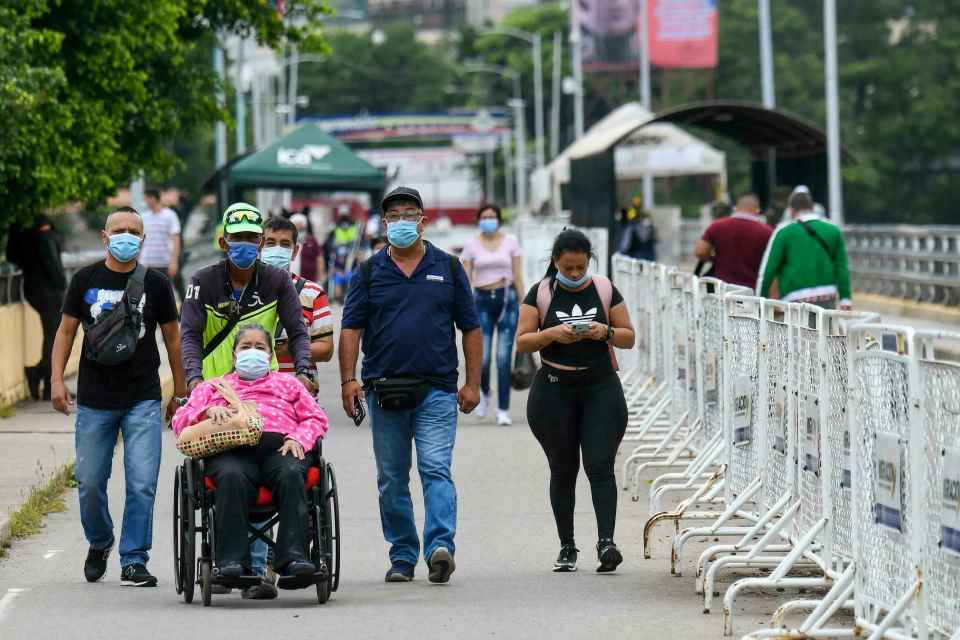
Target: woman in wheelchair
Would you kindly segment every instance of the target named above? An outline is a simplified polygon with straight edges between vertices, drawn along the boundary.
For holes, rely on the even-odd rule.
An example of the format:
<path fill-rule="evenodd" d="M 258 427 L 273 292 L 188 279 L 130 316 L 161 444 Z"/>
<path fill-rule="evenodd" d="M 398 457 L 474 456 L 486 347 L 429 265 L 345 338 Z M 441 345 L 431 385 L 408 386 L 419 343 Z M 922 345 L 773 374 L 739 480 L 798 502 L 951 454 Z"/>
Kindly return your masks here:
<path fill-rule="evenodd" d="M 307 556 L 308 510 L 305 481 L 312 449 L 328 428 L 327 417 L 314 398 L 294 376 L 269 370 L 273 352 L 271 336 L 261 325 L 243 325 L 236 335 L 234 343 L 234 371 L 224 377 L 234 389 L 241 401 L 254 402 L 264 422 L 262 435 L 258 446 L 235 448 L 205 459 L 206 475 L 215 482 L 215 576 L 230 579 L 250 574 L 248 516 L 255 503 L 260 486 L 266 486 L 272 491 L 279 519 L 279 532 L 276 540 L 274 565 L 279 575 L 308 576 L 319 571 Z M 231 415 L 227 402 L 211 383 L 205 382 L 194 389 L 187 404 L 176 412 L 172 425 L 177 436 L 187 427 L 208 418 L 216 422 L 226 421 Z"/>

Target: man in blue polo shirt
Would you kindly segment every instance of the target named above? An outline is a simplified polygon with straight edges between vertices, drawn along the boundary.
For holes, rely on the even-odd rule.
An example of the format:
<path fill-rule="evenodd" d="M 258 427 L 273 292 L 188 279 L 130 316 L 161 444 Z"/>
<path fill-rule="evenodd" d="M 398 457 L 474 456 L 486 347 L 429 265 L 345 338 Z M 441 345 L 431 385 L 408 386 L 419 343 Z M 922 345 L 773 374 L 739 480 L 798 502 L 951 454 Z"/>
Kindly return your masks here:
<path fill-rule="evenodd" d="M 339 354 L 344 410 L 353 418 L 365 395 L 368 400 L 377 470 L 381 521 L 385 539 L 391 544 L 387 582 L 411 582 L 420 551 L 409 486 L 412 441 L 416 445 L 418 469 L 423 487 L 426 516 L 422 544 L 431 583 L 446 583 L 454 569 L 457 498 L 451 470 L 458 409 L 468 414 L 479 404 L 482 351 L 482 336 L 470 284 L 460 261 L 422 239 L 424 221 L 422 197 L 415 189 L 398 187 L 385 196 L 380 207 L 386 222 L 389 246 L 371 257 L 351 280 L 342 318 Z M 466 382 L 457 392 L 458 368 L 455 328 L 460 328 L 466 364 Z M 362 384 L 356 380 L 356 367 L 362 338 L 363 353 Z"/>

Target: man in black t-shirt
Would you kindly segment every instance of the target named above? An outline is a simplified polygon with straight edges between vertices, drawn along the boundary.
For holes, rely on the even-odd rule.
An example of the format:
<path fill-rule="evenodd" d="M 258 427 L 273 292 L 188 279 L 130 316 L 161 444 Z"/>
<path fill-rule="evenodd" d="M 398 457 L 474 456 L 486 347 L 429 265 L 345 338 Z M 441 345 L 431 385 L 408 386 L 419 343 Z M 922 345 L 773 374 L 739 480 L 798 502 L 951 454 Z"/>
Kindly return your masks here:
<path fill-rule="evenodd" d="M 161 411 L 160 359 L 155 336 L 157 325 L 161 329 L 174 379 L 175 397 L 167 408 L 167 418 L 187 399 L 181 357 L 177 310 L 169 279 L 157 270 L 146 270 L 140 305 L 142 320 L 136 349 L 128 360 L 113 366 L 101 365 L 88 357 L 89 345 L 84 340 L 79 367 L 76 431 L 76 469 L 82 526 L 90 546 L 84 567 L 85 578 L 92 583 L 103 577 L 114 537 L 106 490 L 119 431 L 123 438 L 126 497 L 119 551 L 122 584 L 134 586 L 156 586 L 157 581 L 146 569 L 152 542 L 153 511 L 160 463 L 163 422 Z M 53 347 L 52 398 L 54 409 L 68 415 L 75 403 L 62 378 L 81 322 L 93 322 L 115 307 L 124 296 L 128 280 L 136 268 L 144 237 L 142 217 L 132 208 L 123 207 L 110 215 L 100 236 L 107 250 L 106 259 L 79 270 L 68 285 L 62 317 Z"/>

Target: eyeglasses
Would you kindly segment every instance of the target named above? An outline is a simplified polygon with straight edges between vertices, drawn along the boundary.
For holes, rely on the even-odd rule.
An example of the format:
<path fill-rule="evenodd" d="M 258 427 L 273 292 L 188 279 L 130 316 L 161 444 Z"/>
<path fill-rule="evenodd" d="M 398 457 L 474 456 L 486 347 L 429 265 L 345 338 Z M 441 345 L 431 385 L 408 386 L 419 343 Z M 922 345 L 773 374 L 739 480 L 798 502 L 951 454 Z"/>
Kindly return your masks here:
<path fill-rule="evenodd" d="M 262 225 L 262 216 L 259 212 L 247 210 L 240 210 L 229 213 L 227 217 L 227 224 L 236 224 L 245 220 L 258 225 Z"/>
<path fill-rule="evenodd" d="M 422 215 L 421 209 L 411 208 L 402 211 L 396 210 L 387 211 L 385 215 L 385 220 L 388 222 L 395 222 L 400 220 L 411 221 L 419 221 Z"/>

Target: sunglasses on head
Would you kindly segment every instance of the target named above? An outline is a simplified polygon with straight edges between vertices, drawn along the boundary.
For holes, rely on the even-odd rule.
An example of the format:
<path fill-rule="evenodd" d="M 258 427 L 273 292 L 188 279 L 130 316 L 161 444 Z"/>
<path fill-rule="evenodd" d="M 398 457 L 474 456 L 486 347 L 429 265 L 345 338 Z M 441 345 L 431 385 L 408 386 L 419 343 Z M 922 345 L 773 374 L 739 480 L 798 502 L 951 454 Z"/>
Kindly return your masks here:
<path fill-rule="evenodd" d="M 231 212 L 227 217 L 227 224 L 233 224 L 238 223 L 244 220 L 257 224 L 262 224 L 262 217 L 260 213 L 254 211 L 244 210 Z"/>

